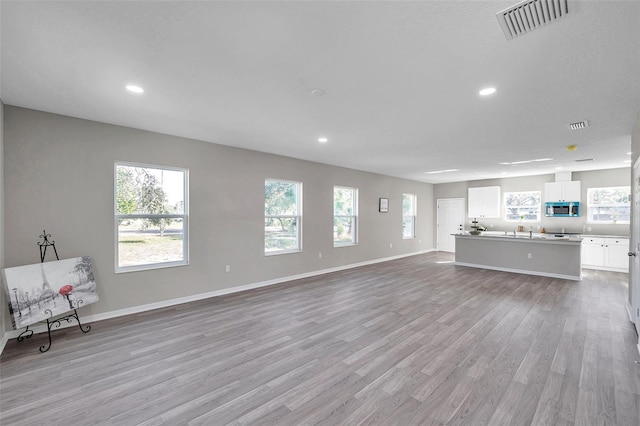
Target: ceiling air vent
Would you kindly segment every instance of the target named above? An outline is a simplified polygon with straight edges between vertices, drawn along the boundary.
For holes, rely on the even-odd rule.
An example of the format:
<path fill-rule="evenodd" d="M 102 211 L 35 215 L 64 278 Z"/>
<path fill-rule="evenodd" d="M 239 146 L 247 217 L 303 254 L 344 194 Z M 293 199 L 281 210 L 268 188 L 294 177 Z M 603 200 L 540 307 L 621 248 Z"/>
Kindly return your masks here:
<path fill-rule="evenodd" d="M 596 161 L 592 158 L 589 158 L 585 159 L 578 159 L 574 161 L 576 162 L 580 162 L 578 163 L 587 162 L 592 162 Z"/>
<path fill-rule="evenodd" d="M 587 127 L 588 127 L 588 121 L 584 120 L 586 121 L 581 121 L 568 124 L 569 128 L 572 130 L 576 130 L 583 129 Z"/>
<path fill-rule="evenodd" d="M 496 16 L 508 40 L 533 30 L 560 18 L 568 13 L 568 0 L 524 0 L 511 7 L 497 13 Z"/>

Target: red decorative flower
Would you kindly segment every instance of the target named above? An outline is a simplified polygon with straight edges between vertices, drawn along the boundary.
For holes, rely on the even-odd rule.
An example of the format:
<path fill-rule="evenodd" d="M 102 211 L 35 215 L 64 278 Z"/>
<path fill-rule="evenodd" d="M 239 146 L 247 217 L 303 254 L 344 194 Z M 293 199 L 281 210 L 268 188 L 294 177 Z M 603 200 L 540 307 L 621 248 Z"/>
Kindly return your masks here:
<path fill-rule="evenodd" d="M 62 295 L 66 295 L 72 292 L 73 288 L 73 286 L 69 284 L 65 285 L 59 289 L 58 293 Z"/>

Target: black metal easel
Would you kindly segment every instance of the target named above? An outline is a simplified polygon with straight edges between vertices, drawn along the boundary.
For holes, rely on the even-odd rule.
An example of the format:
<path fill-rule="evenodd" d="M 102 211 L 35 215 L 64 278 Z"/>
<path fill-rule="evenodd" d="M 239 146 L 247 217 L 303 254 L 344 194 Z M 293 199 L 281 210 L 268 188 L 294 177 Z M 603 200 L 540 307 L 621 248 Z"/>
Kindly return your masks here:
<path fill-rule="evenodd" d="M 55 325 L 58 329 L 61 325 L 61 321 L 66 321 L 71 324 L 71 318 L 75 318 L 81 331 L 84 333 L 88 333 L 91 329 L 91 325 L 86 325 L 86 331 L 83 327 L 78 316 L 77 309 L 82 305 L 83 301 L 82 299 L 76 299 L 76 308 L 73 308 L 73 313 L 53 320 L 53 314 L 51 310 L 47 309 L 44 311 L 50 315 L 50 317 L 46 319 L 48 334 L 48 345 L 43 345 L 38 349 L 43 353 L 49 350 L 51 346 L 51 328 Z M 52 247 L 57 260 L 60 260 L 55 245 L 55 241 L 49 239 L 52 234 L 47 234 L 45 230 L 43 230 L 43 234 L 38 237 L 43 240 L 42 242 L 38 241 L 37 244 L 39 246 L 41 263 L 44 263 L 45 258 L 48 247 Z M 25 330 L 18 336 L 17 341 L 20 342 L 26 338 L 30 338 L 33 334 L 28 325 Z M 71 301 L 67 298 L 71 308 Z"/>

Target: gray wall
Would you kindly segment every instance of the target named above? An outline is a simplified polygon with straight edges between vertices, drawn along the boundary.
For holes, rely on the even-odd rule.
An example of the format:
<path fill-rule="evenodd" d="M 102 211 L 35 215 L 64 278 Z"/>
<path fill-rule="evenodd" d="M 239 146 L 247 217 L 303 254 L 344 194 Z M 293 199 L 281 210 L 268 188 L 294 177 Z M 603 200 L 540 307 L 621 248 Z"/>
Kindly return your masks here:
<path fill-rule="evenodd" d="M 640 306 L 640 281 L 638 278 L 640 271 L 635 269 L 635 262 L 631 261 L 630 266 L 629 293 L 629 303 L 632 308 L 635 307 Z M 632 163 L 634 166 L 640 155 L 640 113 L 639 111 L 635 125 L 632 131 L 631 139 L 632 149 Z M 637 247 L 638 243 L 637 238 L 638 230 L 632 229 L 631 230 L 631 251 L 635 251 L 632 248 Z M 630 174 L 630 179 L 633 179 L 633 168 Z M 635 325 L 640 329 L 640 322 Z M 632 188 L 632 198 L 635 194 Z M 631 203 L 635 203 L 634 199 Z M 633 229 L 633 219 L 632 221 L 632 227 Z"/>
<path fill-rule="evenodd" d="M 52 234 L 61 258 L 89 255 L 93 258 L 100 299 L 98 303 L 83 308 L 82 314 L 97 314 L 346 265 L 433 249 L 433 185 L 383 176 L 278 156 L 19 108 L 5 106 L 5 238 L 7 267 L 39 262 L 36 242 L 43 229 Z M 114 273 L 113 169 L 115 160 L 189 168 L 190 180 L 190 266 L 119 274 Z M 263 256 L 264 178 L 279 178 L 303 182 L 303 253 L 275 256 Z M 333 184 L 359 188 L 359 245 L 350 247 L 332 248 L 332 204 Z M 417 239 L 402 240 L 401 199 L 403 192 L 416 193 L 418 198 Z M 378 197 L 390 198 L 390 211 L 386 214 L 378 213 Z M 226 264 L 231 265 L 231 273 L 225 273 Z"/>
<path fill-rule="evenodd" d="M 586 224 L 586 213 L 587 187 L 629 186 L 631 181 L 630 174 L 630 168 L 625 168 L 579 172 L 572 172 L 572 180 L 581 180 L 581 216 L 577 218 L 552 218 L 543 216 L 540 223 L 524 223 L 525 229 L 529 230 L 528 226 L 533 225 L 534 232 L 543 227 L 549 231 L 557 231 L 563 228 L 568 232 L 583 232 L 583 224 L 592 229 L 586 232 L 595 234 L 629 236 L 629 224 Z M 467 191 L 468 187 L 501 186 L 501 193 L 516 191 L 541 191 L 544 201 L 544 183 L 555 181 L 555 174 L 493 179 L 443 184 L 434 185 L 434 203 L 441 198 L 468 198 Z M 507 222 L 502 219 L 483 219 L 479 221 L 490 229 L 499 231 L 512 230 L 520 224 L 513 222 Z M 467 230 L 472 219 L 467 218 Z"/>
<path fill-rule="evenodd" d="M 4 163 L 3 159 L 4 153 L 4 106 L 0 99 L 0 271 L 4 266 L 4 178 L 3 167 Z M 0 340 L 2 337 L 2 333 L 5 329 L 6 320 L 8 317 L 8 310 L 5 296 L 4 283 L 2 283 L 2 288 L 0 291 Z"/>
<path fill-rule="evenodd" d="M 632 164 L 635 164 L 635 162 L 640 156 L 640 113 L 639 111 L 636 123 L 632 132 L 632 160 L 633 160 Z"/>

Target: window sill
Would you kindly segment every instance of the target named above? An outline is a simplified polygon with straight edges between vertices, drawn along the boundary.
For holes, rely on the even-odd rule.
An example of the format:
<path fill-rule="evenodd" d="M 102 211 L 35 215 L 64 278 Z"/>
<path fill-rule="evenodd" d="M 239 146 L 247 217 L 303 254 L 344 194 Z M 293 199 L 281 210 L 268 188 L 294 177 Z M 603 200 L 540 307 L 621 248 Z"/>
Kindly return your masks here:
<path fill-rule="evenodd" d="M 334 248 L 349 247 L 353 246 L 357 246 L 359 244 L 355 243 L 347 243 L 335 244 L 334 242 Z"/>
<path fill-rule="evenodd" d="M 153 264 L 148 264 L 132 266 L 124 267 L 116 267 L 115 272 L 116 274 L 133 272 L 146 271 L 158 269 L 172 268 L 173 267 L 188 266 L 190 261 L 180 261 L 178 262 L 169 262 Z"/>
<path fill-rule="evenodd" d="M 601 225 L 630 225 L 630 221 L 587 221 L 586 223 L 588 224 Z"/>
<path fill-rule="evenodd" d="M 303 251 L 300 249 L 296 249 L 294 250 L 280 250 L 278 251 L 264 252 L 265 257 L 266 256 L 274 256 L 288 254 L 300 253 Z"/>

